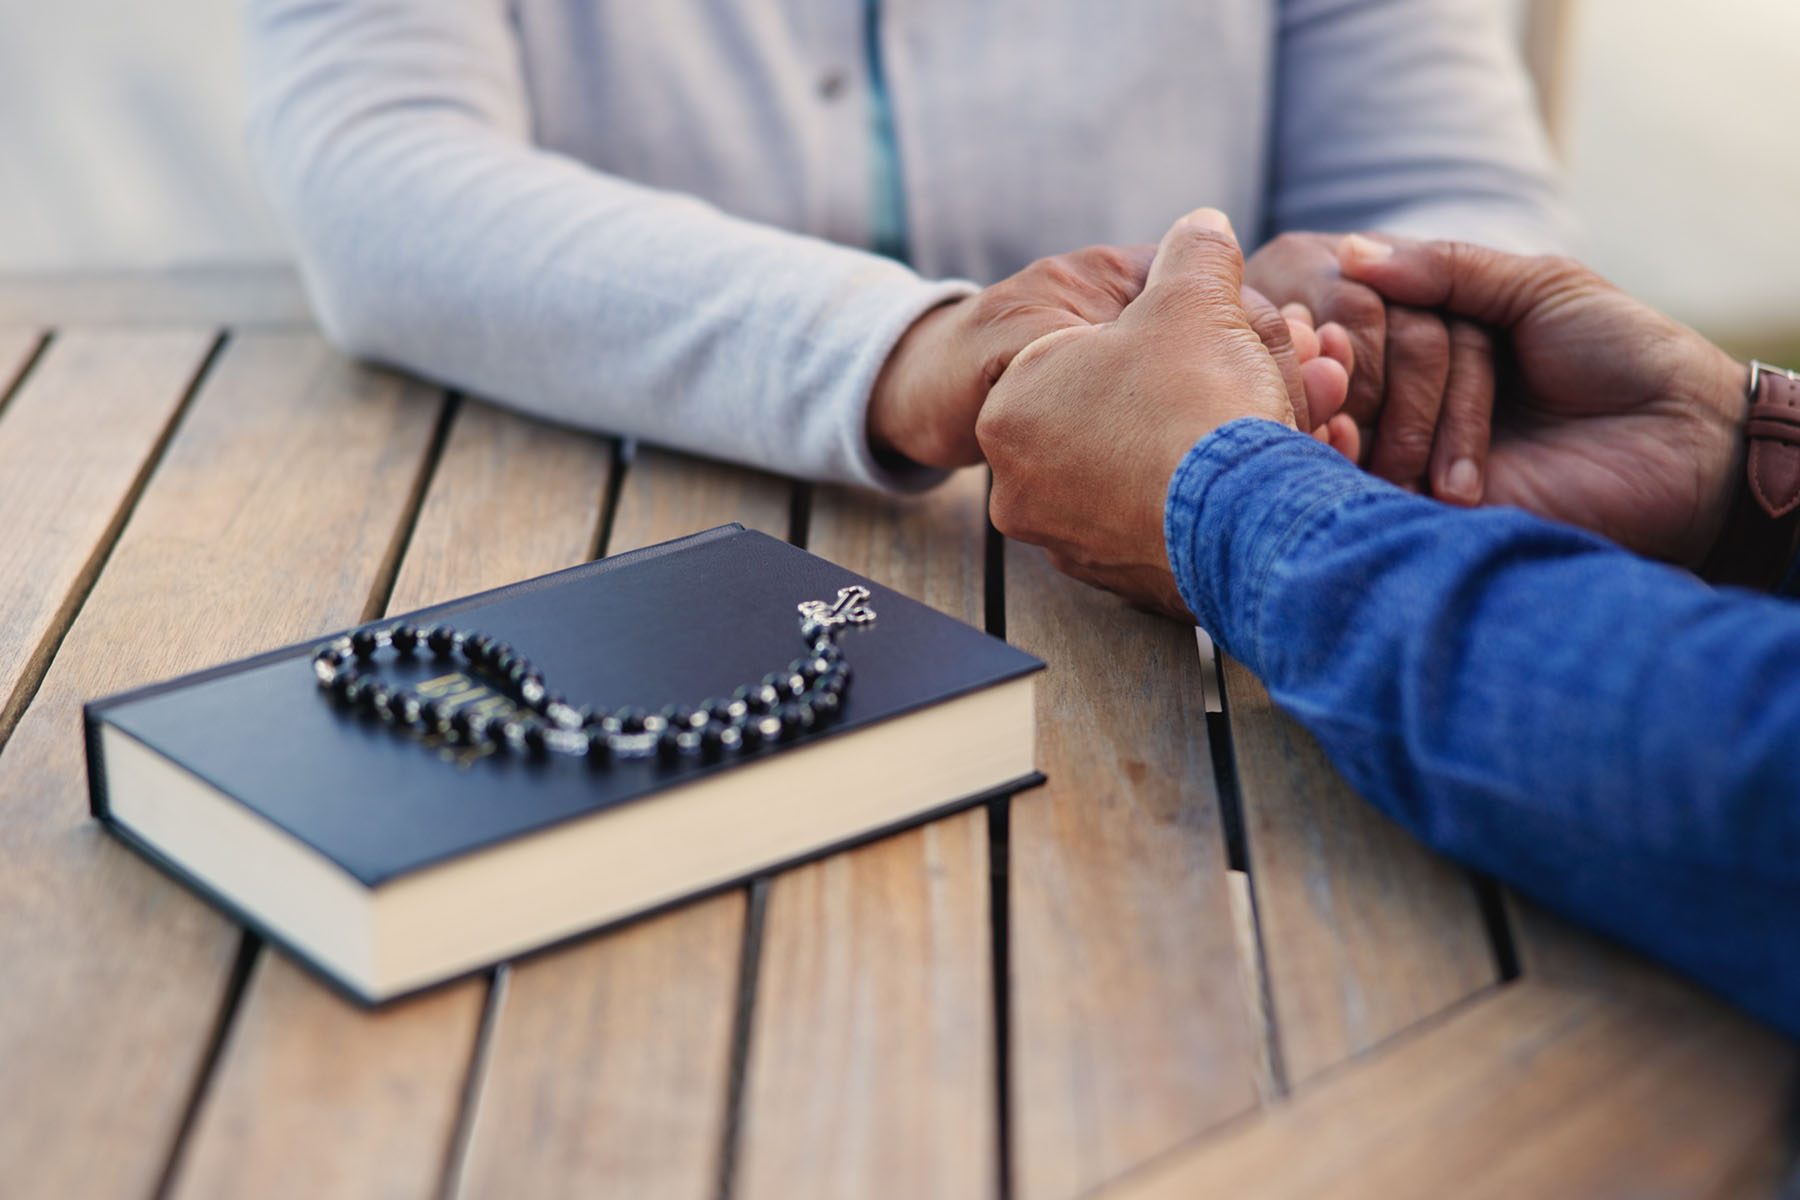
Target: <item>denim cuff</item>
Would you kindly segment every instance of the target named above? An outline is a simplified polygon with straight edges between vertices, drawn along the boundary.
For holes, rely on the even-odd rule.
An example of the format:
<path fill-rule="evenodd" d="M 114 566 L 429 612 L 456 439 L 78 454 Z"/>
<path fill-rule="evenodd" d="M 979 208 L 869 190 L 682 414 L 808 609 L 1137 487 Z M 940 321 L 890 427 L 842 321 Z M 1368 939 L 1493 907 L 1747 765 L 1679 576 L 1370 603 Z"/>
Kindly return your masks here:
<path fill-rule="evenodd" d="M 1394 492 L 1391 486 L 1364 473 L 1335 451 L 1294 430 L 1262 418 L 1240 418 L 1211 433 L 1189 450 L 1172 477 L 1165 505 L 1165 541 L 1171 567 L 1182 597 L 1200 625 L 1220 645 L 1252 671 L 1262 674 L 1261 620 L 1267 579 L 1343 502 L 1372 493 Z"/>

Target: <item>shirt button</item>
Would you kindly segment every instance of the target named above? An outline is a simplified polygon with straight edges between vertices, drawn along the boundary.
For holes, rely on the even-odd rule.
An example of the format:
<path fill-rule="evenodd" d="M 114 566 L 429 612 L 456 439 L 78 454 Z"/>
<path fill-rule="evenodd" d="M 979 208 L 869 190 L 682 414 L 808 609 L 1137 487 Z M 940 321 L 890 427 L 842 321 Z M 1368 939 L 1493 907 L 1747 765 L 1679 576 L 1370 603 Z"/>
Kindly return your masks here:
<path fill-rule="evenodd" d="M 847 81 L 845 73 L 840 70 L 832 70 L 827 72 L 820 77 L 817 83 L 817 92 L 821 99 L 828 101 L 836 100 L 844 92 Z"/>

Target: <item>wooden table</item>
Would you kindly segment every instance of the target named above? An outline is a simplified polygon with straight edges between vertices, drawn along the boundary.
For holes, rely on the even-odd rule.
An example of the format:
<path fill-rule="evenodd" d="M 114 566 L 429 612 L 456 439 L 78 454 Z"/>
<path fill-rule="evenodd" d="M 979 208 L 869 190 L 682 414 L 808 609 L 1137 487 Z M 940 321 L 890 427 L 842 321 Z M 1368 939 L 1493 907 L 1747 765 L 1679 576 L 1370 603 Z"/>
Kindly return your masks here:
<path fill-rule="evenodd" d="M 1650 968 L 1585 938 L 1430 854 L 1358 801 L 1246 672 L 1197 650 L 1194 634 L 1061 579 L 1036 552 L 992 537 L 978 470 L 919 500 L 895 501 L 807 485 L 543 426 L 418 381 L 352 366 L 321 343 L 288 276 L 269 271 L 0 283 L 0 1196 L 793 1196 L 1620 1195 L 1767 1194 L 1790 1165 L 1794 1047 Z M 1039 721 L 1047 787 L 780 875 L 373 1015 L 352 1007 L 110 840 L 87 817 L 77 710 L 83 699 L 733 519 L 788 538 L 1012 640 L 1050 661 Z"/>

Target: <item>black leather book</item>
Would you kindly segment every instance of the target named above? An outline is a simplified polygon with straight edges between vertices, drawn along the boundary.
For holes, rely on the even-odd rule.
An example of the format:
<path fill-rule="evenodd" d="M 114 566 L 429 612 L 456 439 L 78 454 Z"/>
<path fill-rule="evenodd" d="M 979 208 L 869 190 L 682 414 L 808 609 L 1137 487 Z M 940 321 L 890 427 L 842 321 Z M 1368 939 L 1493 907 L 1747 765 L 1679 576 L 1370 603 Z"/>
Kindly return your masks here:
<path fill-rule="evenodd" d="M 130 845 L 361 1001 L 377 1003 L 1032 783 L 1036 659 L 908 598 L 766 535 L 728 526 L 409 614 L 405 619 L 479 630 L 509 642 L 573 702 L 599 706 L 693 704 L 779 669 L 804 651 L 796 606 L 856 583 L 868 588 L 876 620 L 844 629 L 837 640 L 855 675 L 836 720 L 787 741 L 715 760 L 619 757 L 603 767 L 574 756 L 477 752 L 450 733 L 419 735 L 333 703 L 314 676 L 315 641 L 89 704 L 85 711 L 92 812 Z M 372 664 L 385 682 L 467 699 L 495 692 L 461 660 L 386 653 Z"/>

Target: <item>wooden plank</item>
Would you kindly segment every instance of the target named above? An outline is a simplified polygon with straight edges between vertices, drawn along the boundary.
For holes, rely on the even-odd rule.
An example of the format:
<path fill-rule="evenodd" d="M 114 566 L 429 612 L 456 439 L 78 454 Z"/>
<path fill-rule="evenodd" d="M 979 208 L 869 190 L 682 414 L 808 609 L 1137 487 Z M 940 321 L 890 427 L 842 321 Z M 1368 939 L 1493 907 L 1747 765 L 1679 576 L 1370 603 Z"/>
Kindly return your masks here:
<path fill-rule="evenodd" d="M 0 1010 L 0 1059 L 16 1103 L 0 1123 L 0 1195 L 76 1197 L 150 1194 L 158 1181 L 211 1043 L 242 936 L 236 927 L 108 837 L 87 818 L 79 719 L 82 700 L 308 636 L 358 619 L 393 549 L 396 529 L 409 513 L 439 409 L 427 388 L 347 366 L 312 336 L 268 334 L 233 339 L 202 387 L 0 761 L 0 805 L 7 831 L 0 843 L 0 961 L 7 963 L 7 989 Z"/>
<path fill-rule="evenodd" d="M 468 981 L 374 1015 L 349 1005 L 279 954 L 265 953 L 256 967 L 195 1125 L 173 1194 L 197 1196 L 381 1196 L 435 1193 L 452 1145 L 487 991 L 486 981 Z M 572 565 L 591 557 L 603 515 L 611 464 L 611 444 L 471 402 L 462 402 L 431 480 L 386 608 L 395 614 Z"/>
<path fill-rule="evenodd" d="M 5 406 L 26 369 L 42 346 L 46 335 L 43 330 L 31 325 L 0 326 L 0 413 L 4 412 Z"/>
<path fill-rule="evenodd" d="M 1396 824 L 1354 795 L 1307 732 L 1274 706 L 1266 690 L 1241 664 L 1225 658 L 1224 677 L 1255 909 L 1286 1086 L 1294 1086 L 1497 982 L 1497 968 L 1474 889 L 1461 869 L 1431 853 Z"/>
<path fill-rule="evenodd" d="M 782 874 L 769 885 L 744 1096 L 735 1195 L 743 1198 L 972 1196 L 994 1192 L 999 1178 L 987 815 L 983 808 Z M 821 489 L 813 503 L 809 549 L 975 625 L 983 622 L 986 472 L 968 470 L 929 496 L 902 502 L 839 489 Z"/>
<path fill-rule="evenodd" d="M 1129 1200 L 1244 1194 L 1266 1197 L 1434 1197 L 1772 1195 L 1779 1175 L 1779 1148 L 1797 1048 L 1713 1003 L 1629 1003 L 1603 994 L 1525 980 L 1488 994 L 1362 1061 L 1320 1079 L 1289 1102 L 1155 1163 L 1108 1193 Z"/>
<path fill-rule="evenodd" d="M 8 531 L 0 540 L 0 746 L 5 741 L 112 544 L 161 442 L 215 338 L 212 332 L 192 329 L 147 333 L 72 332 L 58 338 L 0 414 L 0 530 Z M 39 339 L 0 335 L 0 397 Z"/>
<path fill-rule="evenodd" d="M 746 904 L 742 891 L 716 897 L 512 967 L 499 1005 L 458 1183 L 466 1196 L 578 1194 L 602 1181 L 608 1194 L 637 1197 L 711 1197 L 717 1190 L 724 1141 Z M 644 449 L 627 471 L 607 550 L 616 553 L 734 520 L 782 537 L 788 528 L 790 483 L 770 477 Z"/>
<path fill-rule="evenodd" d="M 1050 785 L 1014 799 L 1010 821 L 1011 1081 L 1014 1176 L 1017 1193 L 1028 1200 L 1084 1192 L 1257 1104 L 1255 1022 L 1242 1003 L 1221 822 L 1205 728 L 1203 682 L 1191 629 L 1126 609 L 1115 600 L 1057 575 L 1036 549 L 1009 544 L 1004 567 L 1008 638 L 1051 664 L 1040 686 L 1038 758 Z"/>
<path fill-rule="evenodd" d="M 313 320 L 303 289 L 291 266 L 278 263 L 217 267 L 193 267 L 168 270 L 38 274 L 18 273 L 0 275 L 0 324 L 164 326 L 289 326 L 312 327 Z"/>

